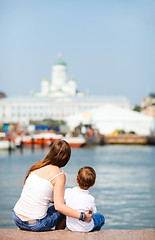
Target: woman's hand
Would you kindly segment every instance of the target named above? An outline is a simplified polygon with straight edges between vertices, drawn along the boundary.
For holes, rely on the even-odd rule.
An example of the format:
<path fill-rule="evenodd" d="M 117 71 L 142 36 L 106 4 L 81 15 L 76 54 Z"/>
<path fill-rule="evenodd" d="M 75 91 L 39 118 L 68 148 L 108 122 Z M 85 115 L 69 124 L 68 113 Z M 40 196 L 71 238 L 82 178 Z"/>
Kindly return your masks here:
<path fill-rule="evenodd" d="M 88 222 L 88 224 L 91 220 L 92 216 L 92 211 L 88 210 L 90 211 L 86 211 L 85 213 L 87 217 L 87 220 L 84 222 Z"/>

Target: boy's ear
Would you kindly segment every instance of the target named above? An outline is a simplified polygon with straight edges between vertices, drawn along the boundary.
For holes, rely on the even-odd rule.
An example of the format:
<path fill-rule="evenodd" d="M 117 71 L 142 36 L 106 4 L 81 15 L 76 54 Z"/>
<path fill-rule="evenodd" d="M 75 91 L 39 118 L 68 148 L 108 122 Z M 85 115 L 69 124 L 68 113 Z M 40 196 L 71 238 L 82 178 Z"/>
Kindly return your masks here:
<path fill-rule="evenodd" d="M 76 181 L 78 185 L 78 178 L 76 178 Z"/>

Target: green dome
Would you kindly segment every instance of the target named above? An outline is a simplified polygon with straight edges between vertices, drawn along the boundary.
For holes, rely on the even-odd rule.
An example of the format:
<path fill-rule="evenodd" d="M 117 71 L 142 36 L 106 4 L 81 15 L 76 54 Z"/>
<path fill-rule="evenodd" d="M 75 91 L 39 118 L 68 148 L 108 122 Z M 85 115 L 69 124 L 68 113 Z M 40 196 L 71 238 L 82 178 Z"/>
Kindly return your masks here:
<path fill-rule="evenodd" d="M 59 53 L 57 61 L 53 64 L 56 65 L 61 65 L 66 66 L 66 64 L 62 59 L 61 53 L 60 55 Z"/>
<path fill-rule="evenodd" d="M 73 81 L 75 82 L 75 81 L 74 77 L 72 77 L 68 80 Z"/>
<path fill-rule="evenodd" d="M 49 81 L 49 79 L 45 77 L 43 80 L 44 81 L 50 82 Z"/>

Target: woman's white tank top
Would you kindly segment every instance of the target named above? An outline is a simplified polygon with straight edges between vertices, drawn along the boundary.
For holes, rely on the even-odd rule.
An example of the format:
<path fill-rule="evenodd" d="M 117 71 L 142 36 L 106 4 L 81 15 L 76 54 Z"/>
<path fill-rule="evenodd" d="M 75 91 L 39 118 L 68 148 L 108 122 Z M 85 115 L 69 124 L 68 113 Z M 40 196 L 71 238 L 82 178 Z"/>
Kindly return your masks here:
<path fill-rule="evenodd" d="M 31 172 L 28 178 L 27 179 L 22 191 L 20 198 L 17 202 L 14 208 L 14 211 L 18 214 L 22 215 L 31 219 L 40 219 L 44 218 L 47 214 L 48 207 L 50 202 L 53 202 L 53 186 L 50 182 L 51 180 L 64 173 L 62 172 L 60 173 L 55 176 L 51 179 L 47 180 L 38 176 L 32 172 Z"/>

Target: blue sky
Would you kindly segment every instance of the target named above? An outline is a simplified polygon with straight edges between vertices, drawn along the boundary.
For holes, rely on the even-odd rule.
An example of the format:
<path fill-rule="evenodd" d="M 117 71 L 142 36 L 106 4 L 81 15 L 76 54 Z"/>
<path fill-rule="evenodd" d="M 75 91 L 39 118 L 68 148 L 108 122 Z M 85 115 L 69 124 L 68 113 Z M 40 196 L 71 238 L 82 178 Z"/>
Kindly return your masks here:
<path fill-rule="evenodd" d="M 41 80 L 45 77 L 51 78 L 51 66 L 56 61 L 58 52 L 62 52 L 63 56 L 63 60 L 67 63 L 68 71 L 68 78 L 73 76 L 77 82 L 79 90 L 83 91 L 89 89 L 91 95 L 118 96 L 126 96 L 132 104 L 140 104 L 140 101 L 151 92 L 155 92 L 155 0 L 61 0 L 0 0 L 0 86 L 0 91 L 5 92 L 8 96 L 23 95 L 28 95 L 31 89 L 35 91 L 40 91 Z"/>

